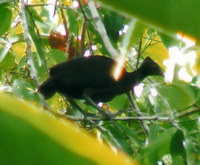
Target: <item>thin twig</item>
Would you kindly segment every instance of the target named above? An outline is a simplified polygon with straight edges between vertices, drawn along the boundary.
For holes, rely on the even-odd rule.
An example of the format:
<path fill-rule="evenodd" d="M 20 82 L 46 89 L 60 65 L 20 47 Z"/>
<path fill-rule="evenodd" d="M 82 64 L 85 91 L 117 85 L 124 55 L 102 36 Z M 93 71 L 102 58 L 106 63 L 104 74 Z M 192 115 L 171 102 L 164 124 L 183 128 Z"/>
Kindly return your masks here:
<path fill-rule="evenodd" d="M 143 116 L 139 109 L 135 104 L 133 99 L 133 95 L 130 94 L 130 92 L 127 92 L 128 97 L 134 111 L 136 112 L 137 116 Z M 145 123 L 147 122 L 141 121 L 141 124 L 147 136 L 149 132 L 149 128 L 147 124 Z"/>
<path fill-rule="evenodd" d="M 97 30 L 99 33 L 100 34 L 105 46 L 112 57 L 113 59 L 117 59 L 118 55 L 118 53 L 114 48 L 111 43 L 108 37 L 107 33 L 103 24 L 101 20 L 95 5 L 93 1 L 91 0 L 88 1 L 88 6 L 90 10 L 94 20 L 95 20 L 97 28 Z"/>
<path fill-rule="evenodd" d="M 180 118 L 191 115 L 197 113 L 199 113 L 200 112 L 200 108 L 198 108 L 193 110 L 192 110 L 182 114 L 178 114 L 177 117 Z"/>
<path fill-rule="evenodd" d="M 138 51 L 137 63 L 136 64 L 136 69 L 138 69 L 140 56 L 141 56 L 141 52 L 142 42 L 142 36 L 140 39 Z"/>

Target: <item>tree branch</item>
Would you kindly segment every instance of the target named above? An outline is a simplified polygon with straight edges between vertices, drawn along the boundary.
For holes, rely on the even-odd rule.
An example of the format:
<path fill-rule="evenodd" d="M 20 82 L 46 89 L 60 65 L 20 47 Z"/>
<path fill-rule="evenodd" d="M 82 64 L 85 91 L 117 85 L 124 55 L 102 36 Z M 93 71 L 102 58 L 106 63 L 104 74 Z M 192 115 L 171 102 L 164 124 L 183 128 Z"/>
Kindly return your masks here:
<path fill-rule="evenodd" d="M 151 116 L 150 116 L 140 116 L 136 117 L 116 117 L 112 119 L 115 121 L 131 121 L 129 120 L 134 121 L 147 121 L 145 120 L 152 121 L 156 121 L 167 122 L 171 122 L 170 118 L 168 117 Z M 67 115 L 66 117 L 72 120 L 80 121 L 89 120 L 94 121 L 98 121 L 102 120 L 105 121 L 109 121 L 109 119 L 107 118 L 102 119 L 102 117 L 100 116 L 89 116 L 86 118 L 85 118 L 82 116 L 75 116 Z"/>
<path fill-rule="evenodd" d="M 30 69 L 30 73 L 32 78 L 35 82 L 36 86 L 39 86 L 39 83 L 37 77 L 37 72 L 35 67 L 34 64 L 31 48 L 31 40 L 29 34 L 28 22 L 27 22 L 25 10 L 25 4 L 24 0 L 20 0 L 20 10 L 19 14 L 22 22 L 22 24 L 24 31 L 24 37 L 27 47 L 26 47 L 27 63 L 29 65 Z"/>
<path fill-rule="evenodd" d="M 101 20 L 95 5 L 93 1 L 91 0 L 88 1 L 88 6 L 91 12 L 93 18 L 96 22 L 97 30 L 99 33 L 100 34 L 105 46 L 112 57 L 114 59 L 116 59 L 118 57 L 118 53 L 114 48 L 111 43 L 108 37 L 107 33 L 103 24 Z"/>

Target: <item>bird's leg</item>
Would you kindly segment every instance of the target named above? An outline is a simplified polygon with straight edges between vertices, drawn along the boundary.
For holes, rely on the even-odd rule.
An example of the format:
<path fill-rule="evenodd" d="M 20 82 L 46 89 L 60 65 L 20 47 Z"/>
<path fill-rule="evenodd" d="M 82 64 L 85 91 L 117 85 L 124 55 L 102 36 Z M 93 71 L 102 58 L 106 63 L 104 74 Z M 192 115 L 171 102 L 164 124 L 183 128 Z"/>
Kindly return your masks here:
<path fill-rule="evenodd" d="M 106 118 L 112 119 L 112 118 L 111 114 L 110 114 L 99 107 L 98 106 L 90 97 L 85 94 L 83 96 L 87 102 L 88 102 L 95 108 L 96 108 L 101 115 Z"/>
<path fill-rule="evenodd" d="M 84 118 L 86 118 L 88 116 L 93 116 L 96 114 L 89 113 L 84 111 L 74 100 L 68 97 L 66 97 L 67 99 L 73 107 L 77 109 L 79 112 L 83 114 Z"/>
<path fill-rule="evenodd" d="M 135 112 L 136 112 L 137 116 L 143 116 L 141 112 L 137 106 L 135 104 L 133 99 L 133 95 L 129 92 L 127 92 L 128 97 L 132 107 Z M 146 134 L 147 136 L 149 132 L 149 128 L 145 121 L 141 121 L 141 124 Z"/>

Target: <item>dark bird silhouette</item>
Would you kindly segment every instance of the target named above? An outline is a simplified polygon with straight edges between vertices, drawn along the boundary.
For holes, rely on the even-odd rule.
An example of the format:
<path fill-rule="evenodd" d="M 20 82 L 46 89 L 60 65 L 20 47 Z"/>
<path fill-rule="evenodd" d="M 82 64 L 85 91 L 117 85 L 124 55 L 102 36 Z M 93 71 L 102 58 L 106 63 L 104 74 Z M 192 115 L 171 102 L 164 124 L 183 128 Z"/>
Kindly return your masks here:
<path fill-rule="evenodd" d="M 112 59 L 107 57 L 101 56 L 91 56 L 89 57 L 83 57 L 67 61 L 54 66 L 50 70 L 50 77 L 40 86 L 38 90 L 42 93 L 45 99 L 52 97 L 57 91 L 67 97 L 78 99 L 83 99 L 87 96 L 96 102 L 100 101 L 105 102 L 109 101 L 119 94 L 126 93 L 134 86 L 141 82 L 145 77 L 153 75 L 163 75 L 163 74 L 158 64 L 156 63 L 149 57 L 146 58 L 141 65 L 140 68 L 131 73 L 127 72 L 123 66 L 122 73 L 118 80 L 114 80 L 113 71 L 118 63 Z"/>

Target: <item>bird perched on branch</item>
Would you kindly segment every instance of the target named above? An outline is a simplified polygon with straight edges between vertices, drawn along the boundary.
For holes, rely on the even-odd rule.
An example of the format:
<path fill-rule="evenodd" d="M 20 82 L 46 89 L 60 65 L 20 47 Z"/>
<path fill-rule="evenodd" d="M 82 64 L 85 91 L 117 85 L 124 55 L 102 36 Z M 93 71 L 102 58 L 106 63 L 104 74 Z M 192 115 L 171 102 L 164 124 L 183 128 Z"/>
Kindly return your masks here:
<path fill-rule="evenodd" d="M 53 96 L 57 91 L 67 97 L 78 99 L 83 99 L 87 96 L 96 102 L 106 102 L 112 99 L 116 96 L 121 94 L 126 93 L 132 89 L 132 87 L 138 84 L 145 78 L 152 75 L 164 75 L 160 68 L 158 64 L 156 63 L 149 57 L 146 58 L 138 69 L 133 72 L 127 72 L 123 66 L 122 69 L 121 76 L 117 79 L 114 78 L 114 70 L 117 66 L 117 62 L 110 58 L 102 56 L 92 56 L 88 57 L 83 57 L 72 59 L 54 66 L 50 70 L 50 75 L 48 79 L 38 88 L 39 92 L 43 94 L 44 98 L 47 99 Z"/>

